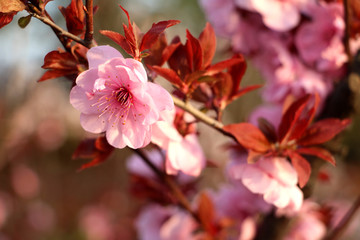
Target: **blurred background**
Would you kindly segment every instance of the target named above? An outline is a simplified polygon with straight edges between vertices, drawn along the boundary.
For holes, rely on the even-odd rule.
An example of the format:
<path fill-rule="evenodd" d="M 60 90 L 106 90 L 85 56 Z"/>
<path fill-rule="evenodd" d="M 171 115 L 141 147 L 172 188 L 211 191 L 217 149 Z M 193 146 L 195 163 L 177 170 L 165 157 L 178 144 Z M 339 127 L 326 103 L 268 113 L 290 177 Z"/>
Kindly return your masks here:
<path fill-rule="evenodd" d="M 125 165 L 126 159 L 131 153 L 126 150 L 118 150 L 113 153 L 109 160 L 98 166 L 81 171 L 77 171 L 87 160 L 72 160 L 72 154 L 82 139 L 92 136 L 84 132 L 79 123 L 79 114 L 69 103 L 70 82 L 63 78 L 36 83 L 45 71 L 41 68 L 45 54 L 58 48 L 60 44 L 51 29 L 34 18 L 24 30 L 17 26 L 17 20 L 26 14 L 21 12 L 16 15 L 12 23 L 0 30 L 0 227 L 0 240 L 32 240 L 59 239 L 76 240 L 137 239 L 133 226 L 134 220 L 143 202 L 132 197 L 129 193 L 129 180 Z M 129 12 L 132 19 L 145 32 L 153 22 L 171 19 L 178 19 L 182 23 L 167 30 L 168 39 L 179 34 L 184 41 L 186 27 L 197 37 L 207 22 L 196 0 L 132 0 L 130 1 L 94 1 L 100 7 L 95 16 L 95 39 L 100 44 L 115 45 L 97 32 L 101 29 L 106 30 L 121 31 L 122 23 L 126 21 L 125 15 L 117 5 L 122 4 Z M 331 177 L 330 180 L 319 181 L 315 188 L 314 200 L 323 201 L 330 199 L 348 206 L 360 192 L 359 186 L 360 178 L 358 162 L 360 154 L 358 121 L 354 121 L 352 128 L 344 138 L 346 145 L 342 147 L 338 157 L 346 159 L 335 168 L 325 164 L 321 171 Z M 216 187 L 223 179 L 221 167 L 225 161 L 221 148 L 226 139 L 200 123 L 200 140 L 209 159 L 219 164 L 220 168 L 208 168 L 202 176 L 201 187 Z M 238 100 L 229 106 L 224 117 L 225 123 L 244 121 L 250 112 L 261 103 L 259 94 L 255 91 Z M 58 5 L 67 6 L 70 1 L 54 0 L 47 5 L 48 12 L 59 25 L 65 28 L 65 23 L 58 9 Z M 261 75 L 250 65 L 242 84 L 246 85 L 262 82 Z M 219 39 L 216 60 L 224 59 L 227 55 L 227 41 Z"/>

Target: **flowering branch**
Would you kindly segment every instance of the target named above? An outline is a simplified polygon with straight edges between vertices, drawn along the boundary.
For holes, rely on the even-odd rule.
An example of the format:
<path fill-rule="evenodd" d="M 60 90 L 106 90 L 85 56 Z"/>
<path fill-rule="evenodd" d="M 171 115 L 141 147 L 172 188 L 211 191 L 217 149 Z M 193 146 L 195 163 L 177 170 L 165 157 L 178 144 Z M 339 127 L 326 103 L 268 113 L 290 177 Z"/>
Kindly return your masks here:
<path fill-rule="evenodd" d="M 90 48 L 96 45 L 94 44 L 93 39 L 93 0 L 86 0 L 86 7 L 85 11 L 86 15 L 86 30 L 84 42 Z"/>
<path fill-rule="evenodd" d="M 334 240 L 339 239 L 339 238 L 346 228 L 347 226 L 350 222 L 357 211 L 360 207 L 360 195 L 356 200 L 352 206 L 333 231 L 329 234 L 327 238 L 324 239 L 329 240 Z"/>
<path fill-rule="evenodd" d="M 38 19 L 44 23 L 52 28 L 55 32 L 58 37 L 60 36 L 64 36 L 74 41 L 79 43 L 84 46 L 88 48 L 91 48 L 92 45 L 91 44 L 87 44 L 84 40 L 77 36 L 72 34 L 69 32 L 63 29 L 52 21 L 49 17 L 45 16 L 42 16 L 36 8 L 30 4 L 29 3 L 29 8 L 31 8 L 27 10 L 31 16 L 32 16 Z"/>
<path fill-rule="evenodd" d="M 184 102 L 178 98 L 173 96 L 172 97 L 175 105 L 187 112 L 193 115 L 194 117 L 203 122 L 209 126 L 217 130 L 223 134 L 227 136 L 231 136 L 231 135 L 224 131 L 223 128 L 224 127 L 223 123 L 220 122 L 208 116 L 202 112 L 195 108 L 189 103 L 188 102 Z"/>
<path fill-rule="evenodd" d="M 172 192 L 173 194 L 179 202 L 179 205 L 191 214 L 196 221 L 201 222 L 199 217 L 196 212 L 192 209 L 191 205 L 187 199 L 174 181 L 166 174 L 158 169 L 150 160 L 142 150 L 138 149 L 132 149 L 135 153 L 139 155 L 144 161 L 153 171 L 167 186 Z"/>

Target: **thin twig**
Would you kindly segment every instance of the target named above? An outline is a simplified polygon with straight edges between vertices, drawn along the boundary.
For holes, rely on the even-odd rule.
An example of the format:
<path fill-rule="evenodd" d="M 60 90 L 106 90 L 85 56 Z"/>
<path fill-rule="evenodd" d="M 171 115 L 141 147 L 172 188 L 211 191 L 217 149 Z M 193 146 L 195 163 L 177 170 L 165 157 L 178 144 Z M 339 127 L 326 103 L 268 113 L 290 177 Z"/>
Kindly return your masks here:
<path fill-rule="evenodd" d="M 77 36 L 72 34 L 67 31 L 63 29 L 53 22 L 47 17 L 46 16 L 42 16 L 34 12 L 30 11 L 29 10 L 29 14 L 38 19 L 44 23 L 48 25 L 55 30 L 58 31 L 60 36 L 64 36 L 74 41 L 79 43 L 84 46 L 88 48 L 90 48 L 90 45 L 86 44 L 84 40 Z"/>
<path fill-rule="evenodd" d="M 166 185 L 171 191 L 172 193 L 179 202 L 179 205 L 193 216 L 195 220 L 201 223 L 199 217 L 196 212 L 192 209 L 190 202 L 188 200 L 174 181 L 166 174 L 158 169 L 150 160 L 142 150 L 138 149 L 132 149 L 135 153 L 139 155 L 144 161 L 154 172 Z"/>
<path fill-rule="evenodd" d="M 356 200 L 352 206 L 340 222 L 328 236 L 328 237 L 324 238 L 327 240 L 334 240 L 339 239 L 339 238 L 346 228 L 347 226 L 350 222 L 357 211 L 360 207 L 360 195 Z"/>
<path fill-rule="evenodd" d="M 220 122 L 210 117 L 197 109 L 190 104 L 184 102 L 178 98 L 173 96 L 173 98 L 174 104 L 187 112 L 188 112 L 194 116 L 194 117 L 217 130 L 223 134 L 228 136 L 232 136 L 223 130 L 224 125 Z"/>
<path fill-rule="evenodd" d="M 86 30 L 84 42 L 90 47 L 96 46 L 95 45 L 93 42 L 93 32 L 94 34 L 93 25 L 93 0 L 86 0 L 86 12 L 85 10 L 86 16 Z"/>

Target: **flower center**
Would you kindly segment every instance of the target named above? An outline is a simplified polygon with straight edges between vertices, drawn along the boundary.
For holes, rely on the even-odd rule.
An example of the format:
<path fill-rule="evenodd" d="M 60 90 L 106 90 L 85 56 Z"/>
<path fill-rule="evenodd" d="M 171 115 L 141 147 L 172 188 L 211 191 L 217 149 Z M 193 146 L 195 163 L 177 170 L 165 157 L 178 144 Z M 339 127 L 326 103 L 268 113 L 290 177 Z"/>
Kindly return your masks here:
<path fill-rule="evenodd" d="M 121 106 L 125 107 L 130 107 L 130 106 L 132 102 L 132 95 L 126 88 L 120 87 L 115 93 L 116 100 L 121 104 Z"/>

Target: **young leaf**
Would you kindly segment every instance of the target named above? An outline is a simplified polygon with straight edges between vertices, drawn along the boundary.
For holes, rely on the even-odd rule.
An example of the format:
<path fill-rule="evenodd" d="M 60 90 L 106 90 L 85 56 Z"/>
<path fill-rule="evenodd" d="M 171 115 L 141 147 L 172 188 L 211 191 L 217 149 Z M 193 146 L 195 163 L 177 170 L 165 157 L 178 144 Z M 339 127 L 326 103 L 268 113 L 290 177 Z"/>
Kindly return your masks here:
<path fill-rule="evenodd" d="M 310 99 L 311 95 L 306 95 L 293 103 L 290 106 L 284 114 L 281 120 L 279 127 L 278 134 L 279 140 L 280 142 L 287 141 L 290 134 L 291 134 L 295 124 L 298 120 Z"/>
<path fill-rule="evenodd" d="M 21 28 L 25 28 L 30 22 L 31 18 L 31 15 L 30 15 L 23 17 L 19 18 L 18 23 L 18 24 Z"/>
<path fill-rule="evenodd" d="M 119 33 L 108 30 L 100 30 L 100 33 L 105 36 L 109 38 L 119 45 L 122 49 L 130 55 L 134 57 L 135 57 L 135 53 L 132 48 L 129 44 L 125 37 L 123 36 Z"/>
<path fill-rule="evenodd" d="M 215 33 L 211 25 L 212 24 L 207 23 L 204 29 L 201 33 L 199 37 L 199 41 L 203 52 L 203 68 L 207 68 L 211 63 L 215 53 L 216 47 L 216 38 Z"/>
<path fill-rule="evenodd" d="M 149 69 L 154 71 L 158 74 L 166 79 L 171 83 L 177 87 L 180 88 L 182 88 L 184 85 L 183 81 L 181 80 L 174 70 L 166 68 L 162 68 L 157 66 L 147 66 Z"/>
<path fill-rule="evenodd" d="M 302 138 L 297 141 L 298 144 L 304 146 L 315 145 L 324 143 L 330 140 L 336 136 L 336 135 L 342 131 L 351 123 L 351 119 L 346 119 L 342 120 L 333 118 L 328 118 L 330 119 L 324 119 L 319 121 L 315 123 L 307 129 L 302 137 Z"/>
<path fill-rule="evenodd" d="M 187 35 L 187 40 L 185 45 L 187 53 L 187 58 L 190 70 L 191 71 L 196 71 L 201 69 L 202 67 L 202 61 L 203 59 L 201 46 L 199 40 L 194 37 L 193 36 L 187 29 L 186 31 Z"/>
<path fill-rule="evenodd" d="M 298 173 L 299 185 L 301 188 L 305 186 L 308 181 L 310 177 L 311 171 L 311 167 L 308 161 L 300 155 L 297 153 L 293 151 L 288 151 L 287 153 L 291 160 L 292 164 L 297 172 Z"/>
<path fill-rule="evenodd" d="M 224 126 L 223 129 L 227 132 L 234 136 L 239 143 L 244 147 L 249 150 L 254 150 L 254 151 L 263 153 L 267 152 L 270 148 L 270 144 L 262 132 L 255 126 L 249 123 L 240 123 L 236 124 L 232 124 Z"/>
<path fill-rule="evenodd" d="M 330 163 L 335 166 L 336 165 L 335 160 L 331 153 L 328 151 L 322 148 L 315 147 L 311 147 L 309 148 L 300 148 L 296 150 L 298 153 L 302 154 L 315 156 L 329 162 Z"/>
<path fill-rule="evenodd" d="M 152 46 L 158 39 L 161 33 L 163 33 L 166 28 L 170 27 L 179 23 L 181 22 L 177 20 L 169 20 L 167 21 L 161 21 L 157 23 L 154 23 L 149 31 L 145 33 L 145 34 L 142 39 L 140 47 L 140 52 L 141 52 L 147 49 L 150 49 Z"/>
<path fill-rule="evenodd" d="M 207 194 L 203 192 L 200 196 L 199 199 L 198 214 L 201 222 L 206 232 L 210 233 L 212 236 L 216 231 L 216 229 L 214 225 L 215 215 L 214 206 L 212 201 L 208 196 Z"/>

